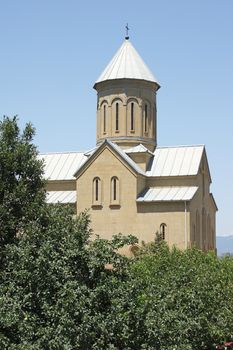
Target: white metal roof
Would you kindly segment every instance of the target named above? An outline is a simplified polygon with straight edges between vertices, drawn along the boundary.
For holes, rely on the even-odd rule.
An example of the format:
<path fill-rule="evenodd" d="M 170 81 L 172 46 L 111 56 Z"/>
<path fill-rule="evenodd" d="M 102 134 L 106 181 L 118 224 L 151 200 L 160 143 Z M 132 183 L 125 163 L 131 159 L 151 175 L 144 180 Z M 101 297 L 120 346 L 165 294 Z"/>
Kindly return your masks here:
<path fill-rule="evenodd" d="M 159 84 L 154 76 L 138 53 L 129 40 L 125 40 L 121 46 L 107 66 L 99 77 L 96 82 L 97 83 L 108 80 L 123 79 L 125 78 L 130 79 L 137 79 L 149 81 Z"/>
<path fill-rule="evenodd" d="M 48 191 L 46 194 L 46 199 L 47 203 L 52 204 L 60 203 L 63 204 L 72 204 L 76 203 L 76 199 L 77 195 L 76 191 Z"/>
<path fill-rule="evenodd" d="M 170 186 L 172 187 L 156 187 L 147 189 L 137 200 L 137 202 L 148 202 L 169 201 L 190 201 L 193 197 L 197 191 L 198 187 L 194 186 L 188 187 L 189 186 L 183 187 L 174 187 Z"/>
<path fill-rule="evenodd" d="M 202 156 L 204 150 L 204 146 L 188 146 L 172 147 L 156 148 L 152 161 L 151 168 L 145 173 L 126 153 L 144 152 L 148 149 L 141 145 L 123 151 L 116 143 L 106 140 L 107 143 L 112 146 L 131 167 L 138 173 L 150 177 L 177 176 L 196 175 L 198 172 Z M 44 171 L 44 177 L 49 180 L 73 180 L 75 179 L 74 175 L 92 154 L 96 152 L 101 145 L 87 153 L 79 152 L 56 153 L 44 154 L 40 154 L 39 158 L 44 160 L 45 164 Z"/>
<path fill-rule="evenodd" d="M 133 154 L 131 153 L 149 153 L 153 155 L 153 153 L 144 146 L 145 145 L 140 144 L 136 146 L 128 149 L 123 150 L 128 154 L 129 153 Z"/>
<path fill-rule="evenodd" d="M 199 146 L 188 146 L 172 147 L 156 148 L 154 154 L 154 158 L 150 169 L 146 173 L 147 176 L 155 176 L 159 177 L 166 176 L 177 176 L 196 175 L 198 172 L 200 164 L 204 149 L 203 145 Z"/>
<path fill-rule="evenodd" d="M 44 171 L 44 177 L 49 180 L 69 180 L 74 179 L 73 175 L 78 168 L 82 165 L 87 158 L 83 152 L 69 152 L 65 153 L 61 153 L 39 154 L 39 158 L 44 160 L 45 164 Z"/>

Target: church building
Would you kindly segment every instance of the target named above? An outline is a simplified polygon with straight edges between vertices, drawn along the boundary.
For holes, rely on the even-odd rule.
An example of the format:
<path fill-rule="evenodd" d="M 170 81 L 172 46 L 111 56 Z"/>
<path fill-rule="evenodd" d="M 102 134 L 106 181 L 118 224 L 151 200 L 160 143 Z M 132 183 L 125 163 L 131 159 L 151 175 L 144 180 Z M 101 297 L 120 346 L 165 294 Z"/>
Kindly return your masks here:
<path fill-rule="evenodd" d="M 47 181 L 47 199 L 49 203 L 69 204 L 75 207 L 78 214 L 86 209 L 90 209 L 91 225 L 94 233 L 103 238 L 109 238 L 118 233 L 136 235 L 140 243 L 153 241 L 158 231 L 170 247 L 174 245 L 183 249 L 194 245 L 203 250 L 216 250 L 216 227 L 215 218 L 217 209 L 215 201 L 210 191 L 211 177 L 205 147 L 201 145 L 189 146 L 163 147 L 157 145 L 157 114 L 156 97 L 160 86 L 157 80 L 137 52 L 127 37 L 124 42 L 93 86 L 97 93 L 96 147 L 86 152 L 49 153 L 39 155 L 45 162 L 45 177 Z M 125 253 L 130 255 L 135 247 L 127 247 Z"/>

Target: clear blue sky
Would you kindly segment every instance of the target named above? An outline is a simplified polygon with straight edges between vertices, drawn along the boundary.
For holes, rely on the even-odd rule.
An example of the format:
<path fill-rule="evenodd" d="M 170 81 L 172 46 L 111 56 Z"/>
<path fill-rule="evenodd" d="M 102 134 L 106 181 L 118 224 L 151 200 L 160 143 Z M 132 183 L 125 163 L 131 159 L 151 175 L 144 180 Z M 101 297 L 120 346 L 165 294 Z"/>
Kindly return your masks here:
<path fill-rule="evenodd" d="M 217 219 L 217 235 L 233 234 L 233 40 L 233 0 L 146 0 L 142 1 L 122 0 L 115 1 L 41 0 L 0 0 L 0 116 L 18 114 L 21 125 L 30 120 L 37 129 L 36 143 L 41 152 L 76 150 L 86 150 L 95 146 L 95 128 L 96 92 L 91 88 L 105 66 L 122 43 L 124 36 L 124 26 L 128 21 L 130 28 L 130 39 L 147 64 L 161 83 L 161 88 L 158 93 L 158 145 L 202 144 L 206 145 L 213 182 L 212 189 L 219 208 Z"/>

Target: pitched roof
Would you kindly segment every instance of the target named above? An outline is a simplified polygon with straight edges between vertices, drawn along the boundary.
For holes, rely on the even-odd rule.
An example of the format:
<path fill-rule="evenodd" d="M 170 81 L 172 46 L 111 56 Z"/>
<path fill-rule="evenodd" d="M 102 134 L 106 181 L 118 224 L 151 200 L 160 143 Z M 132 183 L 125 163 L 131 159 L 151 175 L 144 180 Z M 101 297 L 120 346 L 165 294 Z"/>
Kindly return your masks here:
<path fill-rule="evenodd" d="M 87 158 L 83 152 L 67 152 L 65 153 L 56 153 L 40 154 L 38 159 L 43 159 L 45 163 L 44 171 L 44 175 L 45 179 L 52 180 L 69 180 L 74 179 L 73 175 L 76 170 L 80 167 Z"/>
<path fill-rule="evenodd" d="M 117 152 L 128 164 L 136 173 L 150 177 L 176 176 L 197 175 L 204 150 L 204 146 L 191 146 L 169 147 L 159 147 L 154 151 L 154 155 L 151 159 L 150 169 L 145 172 L 132 160 L 128 154 L 140 152 L 145 152 L 146 150 L 142 144 L 127 150 L 122 150 L 117 144 L 112 142 L 109 139 L 102 142 L 107 144 Z M 52 153 L 44 154 L 40 154 L 39 158 L 45 160 L 44 177 L 49 180 L 74 180 L 74 175 L 99 148 L 102 144 L 86 153 L 80 152 Z"/>
<path fill-rule="evenodd" d="M 105 139 L 89 156 L 81 165 L 82 166 L 77 167 L 76 172 L 72 175 L 77 176 L 77 174 L 85 164 L 91 161 L 100 148 L 104 147 L 104 145 L 107 145 L 118 153 L 118 154 L 133 170 L 137 173 L 142 174 L 140 175 L 145 175 L 145 173 L 129 156 L 116 144 L 107 139 Z"/>
<path fill-rule="evenodd" d="M 138 79 L 153 82 L 159 85 L 159 83 L 138 53 L 129 40 L 125 40 L 121 46 L 112 59 L 106 67 L 100 76 L 97 80 L 95 84 L 104 81 L 108 80 L 123 79 Z"/>
<path fill-rule="evenodd" d="M 72 204 L 76 203 L 77 198 L 77 194 L 76 191 L 48 191 L 46 194 L 46 202 L 50 204 L 54 204 L 58 203 L 65 204 Z"/>
<path fill-rule="evenodd" d="M 159 177 L 166 176 L 179 176 L 196 175 L 198 172 L 201 160 L 204 150 L 204 145 L 198 146 L 190 146 L 168 147 L 158 147 L 154 152 L 154 158 L 151 164 L 150 169 L 145 174 L 150 177 L 153 176 Z"/>
<path fill-rule="evenodd" d="M 137 202 L 151 202 L 170 201 L 190 201 L 193 197 L 197 191 L 198 187 L 194 186 L 171 186 L 169 187 L 157 187 L 149 188 L 141 194 L 137 200 Z"/>

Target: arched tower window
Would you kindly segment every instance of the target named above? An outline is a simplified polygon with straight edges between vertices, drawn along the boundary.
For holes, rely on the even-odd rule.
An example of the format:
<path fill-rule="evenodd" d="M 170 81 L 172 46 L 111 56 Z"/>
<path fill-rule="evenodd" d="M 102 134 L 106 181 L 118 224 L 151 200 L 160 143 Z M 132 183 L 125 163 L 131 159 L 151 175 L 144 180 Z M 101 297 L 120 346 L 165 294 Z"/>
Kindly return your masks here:
<path fill-rule="evenodd" d="M 111 204 L 119 205 L 119 180 L 116 176 L 112 177 L 111 182 Z"/>
<path fill-rule="evenodd" d="M 165 240 L 167 231 L 167 225 L 164 223 L 163 222 L 160 226 L 160 233 L 163 240 Z"/>
<path fill-rule="evenodd" d="M 99 177 L 95 177 L 93 180 L 93 203 L 94 205 L 98 205 L 101 204 L 101 181 Z"/>
<path fill-rule="evenodd" d="M 149 105 L 145 104 L 145 113 L 144 128 L 144 132 L 147 133 L 148 131 L 148 106 Z"/>
<path fill-rule="evenodd" d="M 134 104 L 132 101 L 131 106 L 131 131 L 135 130 L 134 129 Z"/>
<path fill-rule="evenodd" d="M 116 131 L 119 131 L 119 103 L 117 102 L 115 106 L 117 107 L 115 107 L 116 109 L 116 117 L 115 115 L 116 119 Z"/>
<path fill-rule="evenodd" d="M 106 133 L 106 105 L 104 105 L 103 110 L 103 132 Z"/>

